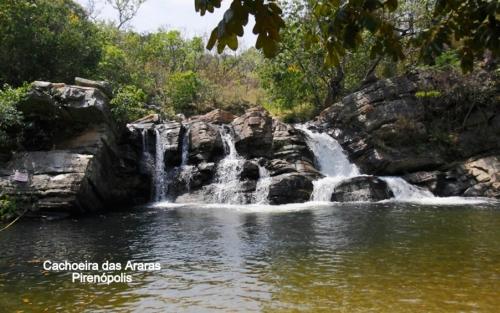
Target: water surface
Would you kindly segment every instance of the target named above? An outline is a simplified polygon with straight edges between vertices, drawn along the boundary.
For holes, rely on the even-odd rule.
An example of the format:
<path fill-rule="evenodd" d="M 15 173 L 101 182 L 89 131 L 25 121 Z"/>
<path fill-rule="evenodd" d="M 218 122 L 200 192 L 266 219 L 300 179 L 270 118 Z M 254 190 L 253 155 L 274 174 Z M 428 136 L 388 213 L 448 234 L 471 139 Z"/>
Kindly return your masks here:
<path fill-rule="evenodd" d="M 497 312 L 500 305 L 500 208 L 498 204 L 434 205 L 390 203 L 372 204 L 311 204 L 280 207 L 195 205 L 158 206 L 71 220 L 46 222 L 24 220 L 0 234 L 0 312 L 290 312 Z M 161 262 L 162 271 L 147 273 L 133 273 L 133 283 L 105 285 L 73 284 L 69 273 L 45 272 L 41 263 L 47 259 L 59 261 L 125 262 L 129 260 L 144 262 Z"/>

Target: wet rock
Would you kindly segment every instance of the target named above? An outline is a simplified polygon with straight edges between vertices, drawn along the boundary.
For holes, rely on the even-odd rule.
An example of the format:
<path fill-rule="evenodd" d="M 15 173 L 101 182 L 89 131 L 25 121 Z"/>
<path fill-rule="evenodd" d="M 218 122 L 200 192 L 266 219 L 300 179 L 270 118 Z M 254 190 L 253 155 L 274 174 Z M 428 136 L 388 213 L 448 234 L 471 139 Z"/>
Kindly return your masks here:
<path fill-rule="evenodd" d="M 165 165 L 168 167 L 176 166 L 180 165 L 182 156 L 181 157 L 182 152 L 181 150 L 182 144 L 181 139 L 183 134 L 185 130 L 180 123 L 171 121 L 169 122 L 165 122 L 154 126 L 154 136 L 158 135 L 162 137 L 161 141 L 163 144 Z M 156 140 L 156 137 L 151 139 Z M 153 140 L 149 140 L 150 142 Z"/>
<path fill-rule="evenodd" d="M 309 201 L 313 189 L 312 178 L 306 175 L 298 173 L 287 173 L 279 175 L 273 177 L 270 185 L 268 197 L 270 204 L 275 204 L 298 203 Z"/>
<path fill-rule="evenodd" d="M 252 180 L 256 180 L 259 179 L 259 169 L 258 164 L 252 161 L 247 160 L 243 163 L 242 170 L 240 174 L 240 179 L 243 180 L 248 179 Z"/>
<path fill-rule="evenodd" d="M 277 120 L 273 120 L 273 158 L 280 159 L 290 162 L 295 162 L 299 160 L 305 161 L 313 164 L 314 160 L 314 156 L 308 147 L 305 134 L 299 130 L 296 129 L 292 126 L 281 122 Z"/>
<path fill-rule="evenodd" d="M 235 119 L 232 123 L 236 136 L 235 141 L 235 145 L 238 153 L 247 158 L 265 157 L 269 157 L 271 154 L 273 139 L 272 119 L 267 111 L 261 107 L 255 107 L 246 111 L 246 113 Z"/>
<path fill-rule="evenodd" d="M 394 196 L 392 192 L 385 181 L 372 176 L 359 176 L 344 181 L 336 186 L 332 195 L 331 201 L 338 202 L 370 201 L 379 201 L 388 199 Z"/>
<path fill-rule="evenodd" d="M 25 129 L 28 136 L 23 144 L 28 151 L 17 152 L 0 171 L 0 190 L 18 199 L 20 209 L 28 209 L 39 214 L 46 212 L 72 213 L 104 210 L 113 207 L 145 202 L 149 196 L 149 184 L 147 176 L 141 175 L 138 168 L 139 156 L 135 149 L 128 144 L 127 136 L 122 136 L 109 117 L 108 98 L 97 88 L 40 82 L 34 82 L 26 100 L 18 105 L 25 118 L 25 122 L 31 126 Z"/>
<path fill-rule="evenodd" d="M 221 135 L 218 128 L 211 124 L 202 121 L 192 122 L 190 126 L 189 135 L 189 158 L 192 163 L 197 164 L 201 162 L 213 162 L 222 156 L 224 151 Z"/>

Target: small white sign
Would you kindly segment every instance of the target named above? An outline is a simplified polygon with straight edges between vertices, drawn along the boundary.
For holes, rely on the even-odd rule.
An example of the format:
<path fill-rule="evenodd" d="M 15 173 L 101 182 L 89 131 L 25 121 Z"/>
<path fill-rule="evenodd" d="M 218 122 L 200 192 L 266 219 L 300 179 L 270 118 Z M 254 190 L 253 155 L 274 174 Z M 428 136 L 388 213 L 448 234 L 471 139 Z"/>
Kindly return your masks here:
<path fill-rule="evenodd" d="M 28 182 L 29 178 L 28 173 L 21 172 L 17 170 L 14 172 L 13 179 L 14 181 L 21 182 Z"/>

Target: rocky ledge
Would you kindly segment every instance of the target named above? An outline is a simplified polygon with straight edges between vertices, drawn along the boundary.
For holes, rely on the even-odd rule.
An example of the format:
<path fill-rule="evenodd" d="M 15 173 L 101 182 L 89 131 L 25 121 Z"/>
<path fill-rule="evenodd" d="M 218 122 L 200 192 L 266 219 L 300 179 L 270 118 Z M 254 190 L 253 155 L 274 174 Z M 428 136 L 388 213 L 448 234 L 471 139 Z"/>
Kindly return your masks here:
<path fill-rule="evenodd" d="M 394 175 L 403 176 L 408 182 L 427 188 L 437 196 L 473 196 L 500 197 L 499 161 L 500 157 L 500 106 L 498 102 L 498 74 L 481 71 L 472 75 L 463 85 L 458 84 L 463 80 L 447 76 L 440 78 L 437 74 L 423 72 L 392 79 L 381 80 L 366 86 L 342 99 L 322 112 L 314 122 L 316 129 L 327 133 L 339 141 L 351 160 L 366 174 L 377 175 Z M 439 98 L 440 90 L 450 89 L 451 93 Z M 463 99 L 471 102 L 464 106 Z M 470 87 L 479 83 L 479 87 Z"/>
<path fill-rule="evenodd" d="M 59 213 L 68 214 L 118 208 L 123 204 L 143 203 L 149 199 L 149 178 L 138 173 L 139 155 L 127 144 L 127 140 L 113 123 L 110 117 L 105 83 L 78 79 L 77 83 L 84 85 L 70 85 L 41 82 L 34 82 L 27 98 L 19 106 L 24 116 L 26 123 L 30 125 L 24 134 L 23 151 L 13 153 L 9 161 L 0 165 L 0 187 L 2 193 L 15 197 L 18 205 L 34 214 L 48 214 Z"/>
<path fill-rule="evenodd" d="M 252 203 L 258 201 L 259 186 L 258 182 L 266 177 L 267 184 L 263 201 L 273 204 L 304 202 L 309 200 L 313 189 L 312 181 L 322 176 L 315 167 L 313 155 L 306 142 L 305 134 L 291 126 L 274 119 L 261 106 L 248 109 L 245 114 L 236 117 L 227 112 L 217 110 L 179 122 L 167 121 L 162 122 L 154 118 L 141 120 L 127 125 L 135 137 L 135 144 L 137 148 L 141 147 L 145 153 L 143 168 L 149 168 L 153 180 L 155 166 L 150 161 L 161 158 L 156 156 L 159 145 L 163 150 L 163 166 L 168 177 L 166 197 L 172 201 L 183 202 L 211 202 Z M 226 193 L 222 185 L 227 183 L 230 195 Z"/>

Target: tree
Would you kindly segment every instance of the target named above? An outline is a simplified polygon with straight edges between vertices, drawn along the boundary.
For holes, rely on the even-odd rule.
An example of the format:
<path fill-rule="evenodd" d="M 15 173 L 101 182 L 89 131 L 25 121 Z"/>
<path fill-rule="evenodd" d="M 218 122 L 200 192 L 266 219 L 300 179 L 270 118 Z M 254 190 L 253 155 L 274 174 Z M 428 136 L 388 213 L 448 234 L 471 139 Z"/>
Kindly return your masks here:
<path fill-rule="evenodd" d="M 118 14 L 118 23 L 117 28 L 120 29 L 133 19 L 136 15 L 141 6 L 147 0 L 106 0 L 106 2 L 112 6 L 116 10 Z"/>
<path fill-rule="evenodd" d="M 14 86 L 20 86 L 24 81 L 45 80 L 71 82 L 75 76 L 87 76 L 94 71 L 100 57 L 101 49 L 96 27 L 89 21 L 83 8 L 71 0 L 41 0 L 37 1 L 23 0 L 8 0 L 0 2 L 0 84 L 8 83 Z"/>
<path fill-rule="evenodd" d="M 412 0 L 345 0 L 315 1 L 311 0 L 312 11 L 318 20 L 318 25 L 310 31 L 306 43 L 319 43 L 328 52 L 324 63 L 335 67 L 339 66 L 347 51 L 352 51 L 363 44 L 363 34 L 366 30 L 372 35 L 373 41 L 370 50 L 373 59 L 378 55 L 388 55 L 396 61 L 404 59 L 403 46 L 403 39 L 409 35 L 413 36 L 412 44 L 419 49 L 419 58 L 429 63 L 449 47 L 456 47 L 459 52 L 462 69 L 471 71 L 474 58 L 483 57 L 485 51 L 490 50 L 494 57 L 498 57 L 500 49 L 498 38 L 500 31 L 500 5 L 499 1 L 483 0 L 444 0 L 426 1 L 432 8 L 433 24 L 427 28 L 403 27 L 399 21 L 389 19 L 390 15 L 396 11 L 399 5 L 417 2 Z M 255 19 L 254 33 L 258 35 L 256 48 L 261 49 L 268 58 L 278 54 L 278 43 L 281 39 L 280 30 L 285 27 L 282 10 L 276 0 L 232 0 L 230 7 L 225 13 L 223 18 L 212 32 L 206 48 L 211 49 L 216 45 L 218 51 L 222 52 L 226 46 L 234 50 L 238 47 L 237 36 L 243 36 L 243 27 L 248 23 L 249 15 L 253 15 Z M 207 11 L 212 12 L 221 5 L 221 0 L 195 0 L 195 9 L 203 16 Z"/>

